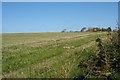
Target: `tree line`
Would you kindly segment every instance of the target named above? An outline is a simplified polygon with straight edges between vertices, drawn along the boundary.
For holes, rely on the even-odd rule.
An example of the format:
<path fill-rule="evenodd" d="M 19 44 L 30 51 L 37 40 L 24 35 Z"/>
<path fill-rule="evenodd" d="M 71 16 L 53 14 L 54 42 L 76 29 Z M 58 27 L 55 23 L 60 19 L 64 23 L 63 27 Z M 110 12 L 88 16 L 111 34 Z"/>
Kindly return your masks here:
<path fill-rule="evenodd" d="M 90 28 L 87 29 L 87 27 L 83 27 L 81 30 L 77 31 L 67 31 L 67 29 L 64 29 L 60 32 L 107 32 L 105 31 L 109 32 L 107 31 L 112 31 L 111 27 L 105 28 L 100 28 L 96 27 Z M 115 31 L 117 30 L 112 30 Z"/>

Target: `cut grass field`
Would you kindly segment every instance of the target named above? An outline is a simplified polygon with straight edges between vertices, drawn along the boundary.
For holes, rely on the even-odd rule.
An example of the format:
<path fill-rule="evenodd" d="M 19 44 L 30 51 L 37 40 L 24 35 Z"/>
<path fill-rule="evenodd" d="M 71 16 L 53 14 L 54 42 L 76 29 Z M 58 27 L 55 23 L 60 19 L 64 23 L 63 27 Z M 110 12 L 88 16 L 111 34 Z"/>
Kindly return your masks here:
<path fill-rule="evenodd" d="M 2 41 L 3 39 L 2 48 L 2 76 L 6 78 L 49 78 L 71 78 L 79 76 L 82 72 L 78 67 L 78 65 L 81 60 L 89 58 L 89 56 L 93 54 L 94 50 L 95 43 L 95 39 L 99 37 L 103 38 L 106 37 L 106 33 L 101 32 L 84 32 L 72 33 L 67 32 L 69 33 L 28 33 L 10 34 L 3 34 L 3 36 Z"/>

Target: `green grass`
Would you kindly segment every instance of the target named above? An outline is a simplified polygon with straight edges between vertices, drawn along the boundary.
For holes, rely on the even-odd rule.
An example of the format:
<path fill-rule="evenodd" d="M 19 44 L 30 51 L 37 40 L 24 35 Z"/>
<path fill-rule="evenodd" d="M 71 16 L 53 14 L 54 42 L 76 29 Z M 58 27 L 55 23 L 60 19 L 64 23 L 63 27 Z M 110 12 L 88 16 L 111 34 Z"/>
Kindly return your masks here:
<path fill-rule="evenodd" d="M 73 33 L 75 32 L 62 33 L 58 32 L 54 33 L 56 32 L 52 32 L 50 33 L 22 33 L 8 34 L 2 34 L 2 39 L 3 43 L 2 41 L 3 46 L 17 45 L 18 43 L 18 45 L 21 44 L 31 43 L 36 42 L 34 43 L 39 42 L 44 42 L 54 40 L 65 38 L 70 37 L 82 36 L 83 35 L 84 36 L 90 34 L 88 35 L 93 34 L 95 33 L 89 32 L 81 32 Z"/>
<path fill-rule="evenodd" d="M 2 50 L 3 60 L 2 59 L 3 65 L 2 64 L 3 70 L 3 76 L 6 77 L 26 77 L 39 78 L 44 77 L 42 78 L 54 77 L 52 78 L 59 77 L 74 77 L 78 75 L 81 71 L 77 71 L 80 70 L 76 67 L 79 61 L 87 58 L 91 55 L 86 52 L 82 52 L 82 49 L 79 49 L 79 47 L 90 42 L 95 40 L 98 37 L 102 37 L 106 36 L 105 33 L 55 33 L 57 34 L 53 33 L 37 33 L 33 34 L 31 33 L 30 35 L 26 34 L 4 34 L 3 37 L 3 41 L 4 39 L 7 40 L 3 42 L 3 46 Z M 42 39 L 44 43 L 46 39 L 47 45 L 37 46 L 30 46 L 36 44 L 43 42 L 42 41 Z M 11 37 L 10 41 L 6 39 L 9 37 Z M 51 43 L 51 39 L 54 39 L 58 41 L 52 41 Z M 66 39 L 65 37 L 71 37 L 70 39 Z M 33 40 L 36 36 L 36 40 L 34 42 Z M 9 45 L 10 44 L 16 44 L 17 42 L 17 45 Z M 29 41 L 30 41 L 31 44 L 28 44 Z M 83 38 L 79 37 L 82 36 L 83 36 Z M 88 51 L 89 52 L 90 52 L 89 48 Z M 28 42 L 24 42 L 27 41 L 28 41 Z M 23 44 L 18 44 L 21 43 Z M 67 47 L 69 48 L 64 48 Z M 15 41 L 14 39 L 15 37 Z M 13 39 L 13 43 L 12 41 Z M 72 47 L 73 45 L 73 49 Z M 84 37 L 85 36 L 87 37 Z M 7 44 L 8 43 L 8 46 Z"/>
<path fill-rule="evenodd" d="M 89 59 L 91 55 L 95 54 L 94 51 L 95 48 L 93 47 L 96 45 L 93 46 L 89 48 L 87 48 L 81 52 L 81 50 L 79 50 L 76 52 L 77 58 L 76 56 L 76 60 L 74 64 L 74 68 L 72 69 L 70 73 L 70 77 L 74 77 L 75 78 L 79 77 L 79 76 L 84 74 L 81 68 L 77 66 L 79 65 L 80 61 L 87 60 Z"/>

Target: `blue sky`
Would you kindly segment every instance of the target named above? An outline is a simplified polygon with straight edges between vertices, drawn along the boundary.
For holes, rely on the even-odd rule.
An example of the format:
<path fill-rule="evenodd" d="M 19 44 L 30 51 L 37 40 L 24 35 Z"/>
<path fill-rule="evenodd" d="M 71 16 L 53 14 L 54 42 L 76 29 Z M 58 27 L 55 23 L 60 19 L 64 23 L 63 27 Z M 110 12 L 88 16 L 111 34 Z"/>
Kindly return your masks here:
<path fill-rule="evenodd" d="M 2 27 L 3 33 L 13 33 L 32 32 L 55 32 L 63 30 L 64 28 L 68 30 L 68 31 L 73 30 L 71 31 L 79 30 L 83 27 L 92 27 L 96 26 L 101 27 L 110 27 L 114 28 L 117 26 L 116 23 L 116 19 L 118 19 L 118 3 L 116 2 L 3 2 L 2 5 Z"/>

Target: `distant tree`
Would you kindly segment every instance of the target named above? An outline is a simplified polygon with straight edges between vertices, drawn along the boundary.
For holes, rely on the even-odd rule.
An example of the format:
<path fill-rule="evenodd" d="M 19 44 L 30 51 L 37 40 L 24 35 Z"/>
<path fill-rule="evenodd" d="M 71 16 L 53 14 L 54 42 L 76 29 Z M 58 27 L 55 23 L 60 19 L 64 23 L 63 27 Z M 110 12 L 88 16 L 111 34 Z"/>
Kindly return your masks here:
<path fill-rule="evenodd" d="M 104 31 L 104 28 L 100 29 L 103 31 Z"/>
<path fill-rule="evenodd" d="M 80 32 L 78 31 L 73 31 L 76 32 Z"/>
<path fill-rule="evenodd" d="M 83 27 L 81 30 L 81 32 L 85 31 L 86 29 L 86 27 Z"/>
<path fill-rule="evenodd" d="M 66 32 L 67 29 L 64 29 L 60 32 Z"/>
<path fill-rule="evenodd" d="M 106 31 L 108 30 L 104 28 L 103 27 L 101 31 Z"/>
<path fill-rule="evenodd" d="M 87 30 L 87 32 L 92 32 L 93 30 L 93 28 L 89 27 Z"/>
<path fill-rule="evenodd" d="M 107 31 L 112 31 L 111 27 L 109 27 L 108 26 Z"/>
<path fill-rule="evenodd" d="M 88 28 L 87 32 L 88 31 L 89 32 L 96 32 L 101 31 L 101 29 L 97 27 L 93 27 L 95 28 Z"/>
<path fill-rule="evenodd" d="M 74 31 L 69 31 L 72 32 Z"/>
<path fill-rule="evenodd" d="M 96 32 L 100 31 L 100 28 L 96 27 L 97 28 L 93 28 L 93 30 L 91 31 Z"/>

